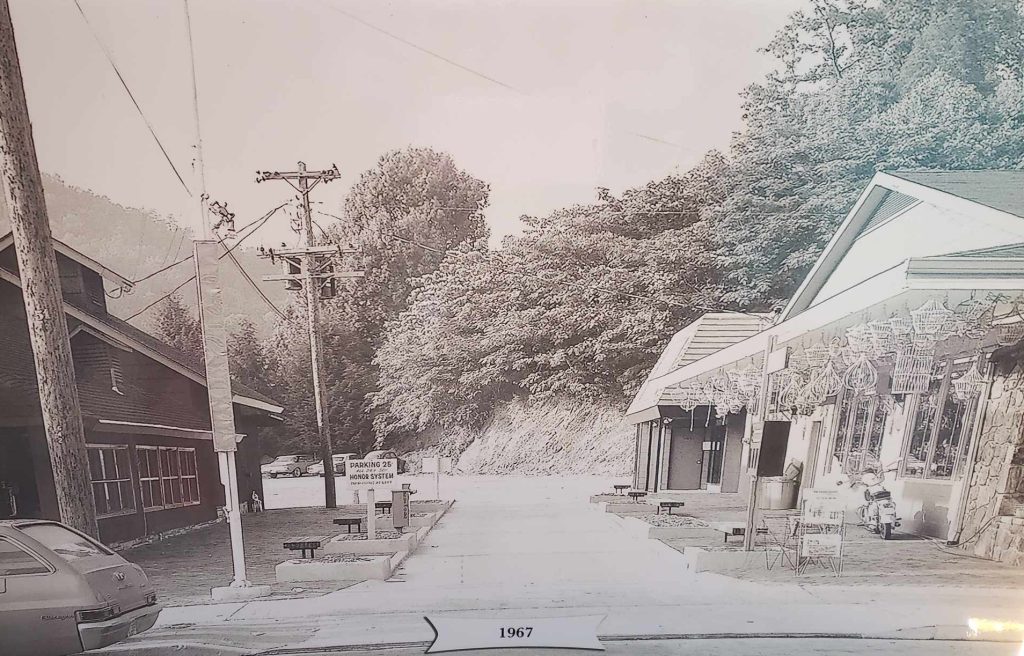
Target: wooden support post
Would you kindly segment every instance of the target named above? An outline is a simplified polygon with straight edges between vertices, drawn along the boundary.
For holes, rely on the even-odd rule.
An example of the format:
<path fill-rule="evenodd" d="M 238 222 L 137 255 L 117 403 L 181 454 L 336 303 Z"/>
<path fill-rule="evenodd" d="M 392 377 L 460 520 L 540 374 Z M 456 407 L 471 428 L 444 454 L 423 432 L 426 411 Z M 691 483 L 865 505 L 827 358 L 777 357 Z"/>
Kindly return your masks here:
<path fill-rule="evenodd" d="M 94 498 L 92 492 L 85 437 L 74 374 L 72 355 L 57 266 L 28 112 L 8 1 L 0 0 L 0 177 L 9 211 L 38 386 L 38 392 L 60 517 L 63 522 L 94 537 L 99 537 Z"/>

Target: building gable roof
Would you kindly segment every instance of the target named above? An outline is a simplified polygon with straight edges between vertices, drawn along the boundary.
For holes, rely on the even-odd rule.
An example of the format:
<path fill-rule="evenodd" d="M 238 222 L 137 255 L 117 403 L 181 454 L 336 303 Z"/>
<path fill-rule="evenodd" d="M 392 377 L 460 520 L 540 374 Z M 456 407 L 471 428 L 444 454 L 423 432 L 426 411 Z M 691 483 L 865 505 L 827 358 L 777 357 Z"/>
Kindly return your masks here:
<path fill-rule="evenodd" d="M 81 307 L 64 301 L 65 312 L 93 330 L 135 349 L 154 360 L 206 387 L 205 364 L 201 359 L 195 358 L 118 318 L 107 313 Z M 272 413 L 281 413 L 284 409 L 278 402 L 237 380 L 232 380 L 233 403 Z M 63 253 L 67 251 L 76 255 L 70 257 L 84 266 L 92 268 L 91 260 L 58 240 L 53 238 L 55 251 Z M 21 288 L 21 282 L 18 276 L 12 272 L 0 268 L 0 278 Z M 12 244 L 9 232 L 0 243 L 0 252 Z"/>
<path fill-rule="evenodd" d="M 129 290 L 134 286 L 133 282 L 78 250 L 55 238 L 51 238 L 55 251 L 95 272 L 121 289 Z M 13 232 L 8 232 L 0 236 L 0 252 L 13 245 Z"/>
<path fill-rule="evenodd" d="M 919 202 L 925 202 L 958 212 L 968 212 L 1000 225 L 1013 224 L 1016 229 L 1024 230 L 1024 171 L 912 171 L 882 172 L 875 175 L 857 201 L 779 317 L 781 322 L 808 309 L 860 235 L 886 222 Z"/>

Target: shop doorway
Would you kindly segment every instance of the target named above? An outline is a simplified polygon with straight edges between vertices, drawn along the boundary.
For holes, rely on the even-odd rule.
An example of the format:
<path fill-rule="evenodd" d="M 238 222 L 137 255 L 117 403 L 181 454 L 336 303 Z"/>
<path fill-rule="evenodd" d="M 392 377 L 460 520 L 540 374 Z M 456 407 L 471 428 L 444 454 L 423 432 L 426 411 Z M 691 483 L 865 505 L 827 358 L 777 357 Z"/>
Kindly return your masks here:
<path fill-rule="evenodd" d="M 702 464 L 700 489 L 706 489 L 721 485 L 724 449 L 726 437 L 726 428 L 724 421 L 720 426 L 717 421 L 707 428 L 702 446 Z"/>
<path fill-rule="evenodd" d="M 708 408 L 702 406 L 673 421 L 670 426 L 671 432 L 669 446 L 667 488 L 671 490 L 695 490 L 705 488 L 703 472 L 705 458 L 704 449 Z"/>

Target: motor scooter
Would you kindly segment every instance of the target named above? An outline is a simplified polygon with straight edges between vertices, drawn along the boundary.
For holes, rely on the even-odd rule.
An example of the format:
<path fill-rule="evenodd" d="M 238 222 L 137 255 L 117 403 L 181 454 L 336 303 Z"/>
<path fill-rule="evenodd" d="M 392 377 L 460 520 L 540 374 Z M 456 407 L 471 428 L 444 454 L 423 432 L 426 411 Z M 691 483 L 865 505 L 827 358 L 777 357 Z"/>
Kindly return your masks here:
<path fill-rule="evenodd" d="M 868 530 L 879 534 L 881 538 L 886 540 L 890 539 L 894 529 L 900 526 L 901 518 L 897 516 L 897 509 L 889 491 L 883 485 L 886 473 L 895 471 L 896 467 L 892 466 L 877 473 L 872 470 L 867 470 L 863 472 L 858 480 L 851 483 L 851 487 L 863 486 L 865 503 L 858 508 L 859 523 Z"/>

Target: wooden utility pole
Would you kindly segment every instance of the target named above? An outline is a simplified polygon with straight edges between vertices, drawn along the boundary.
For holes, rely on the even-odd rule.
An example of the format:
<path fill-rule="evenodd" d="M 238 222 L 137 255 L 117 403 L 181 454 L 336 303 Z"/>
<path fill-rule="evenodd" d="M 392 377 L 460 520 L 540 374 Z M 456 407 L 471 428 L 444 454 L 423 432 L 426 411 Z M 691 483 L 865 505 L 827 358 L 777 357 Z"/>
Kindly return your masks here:
<path fill-rule="evenodd" d="M 263 276 L 264 280 L 285 281 L 295 285 L 300 282 L 306 298 L 307 320 L 310 347 L 312 380 L 320 453 L 324 469 L 325 507 L 337 508 L 332 445 L 328 414 L 326 410 L 323 388 L 324 378 L 322 336 L 319 304 L 324 283 L 330 283 L 337 278 L 362 276 L 361 272 L 336 272 L 334 256 L 348 251 L 328 246 L 318 246 L 314 235 L 309 195 L 313 188 L 319 184 L 337 179 L 340 175 L 336 166 L 322 171 L 308 171 L 304 163 L 299 161 L 296 172 L 258 172 L 256 181 L 285 180 L 299 192 L 301 220 L 302 247 L 260 253 L 273 260 L 279 257 L 285 262 L 286 274 L 278 276 Z M 291 273 L 299 269 L 302 273 Z"/>
<path fill-rule="evenodd" d="M 3 188 L 9 211 L 37 377 L 39 397 L 61 521 L 91 536 L 98 537 L 95 502 L 92 492 L 84 431 L 74 374 L 72 355 L 58 271 L 24 91 L 8 1 L 0 0 L 0 170 Z"/>

